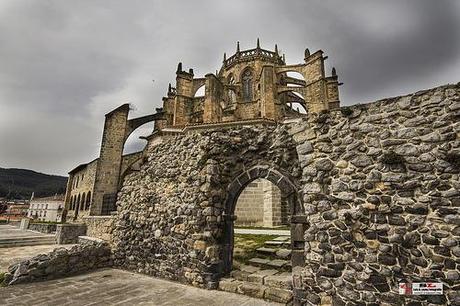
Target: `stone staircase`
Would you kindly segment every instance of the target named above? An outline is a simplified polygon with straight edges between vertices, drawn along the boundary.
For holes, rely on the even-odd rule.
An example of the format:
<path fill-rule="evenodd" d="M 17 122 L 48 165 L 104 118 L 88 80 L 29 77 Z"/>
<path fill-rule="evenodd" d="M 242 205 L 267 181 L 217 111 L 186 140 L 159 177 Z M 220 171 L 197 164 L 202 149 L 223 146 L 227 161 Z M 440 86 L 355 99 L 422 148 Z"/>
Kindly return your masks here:
<path fill-rule="evenodd" d="M 42 235 L 38 236 L 19 237 L 9 238 L 0 238 L 0 248 L 16 247 L 21 246 L 45 245 L 52 244 L 56 244 L 56 240 L 54 235 Z"/>
<path fill-rule="evenodd" d="M 247 295 L 253 297 L 275 302 L 291 305 L 292 301 L 292 279 L 291 270 L 292 270 L 290 258 L 291 254 L 289 237 L 285 236 L 281 236 L 269 241 L 266 241 L 264 246 L 257 249 L 257 257 L 252 258 L 245 264 L 240 264 L 234 261 L 234 269 L 227 278 L 220 279 L 219 290 Z"/>

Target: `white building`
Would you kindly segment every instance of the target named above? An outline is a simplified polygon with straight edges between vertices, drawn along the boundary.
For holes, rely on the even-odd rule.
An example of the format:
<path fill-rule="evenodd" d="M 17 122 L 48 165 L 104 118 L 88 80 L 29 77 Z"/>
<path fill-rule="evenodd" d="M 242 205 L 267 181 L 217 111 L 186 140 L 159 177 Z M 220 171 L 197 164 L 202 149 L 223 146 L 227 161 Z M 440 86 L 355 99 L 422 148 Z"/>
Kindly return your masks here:
<path fill-rule="evenodd" d="M 64 206 L 64 195 L 56 195 L 50 197 L 31 199 L 29 209 L 26 216 L 41 221 L 57 222 L 61 222 L 62 218 L 62 213 Z"/>

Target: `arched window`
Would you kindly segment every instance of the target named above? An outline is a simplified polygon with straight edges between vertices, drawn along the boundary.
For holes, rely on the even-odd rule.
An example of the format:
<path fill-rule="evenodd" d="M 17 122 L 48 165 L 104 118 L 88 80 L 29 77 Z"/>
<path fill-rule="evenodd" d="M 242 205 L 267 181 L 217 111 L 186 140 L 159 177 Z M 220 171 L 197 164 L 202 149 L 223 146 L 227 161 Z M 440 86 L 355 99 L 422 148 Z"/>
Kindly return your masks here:
<path fill-rule="evenodd" d="M 234 91 L 235 90 L 229 89 L 228 91 L 229 103 L 232 104 L 236 102 L 236 95 Z M 235 79 L 232 73 L 228 77 L 228 84 L 231 85 L 235 85 Z"/>
<path fill-rule="evenodd" d="M 81 197 L 80 194 L 79 194 L 76 201 L 75 210 L 78 211 L 79 210 L 79 206 Z"/>
<path fill-rule="evenodd" d="M 252 101 L 253 99 L 253 75 L 252 70 L 248 68 L 243 72 L 242 79 L 243 95 L 243 99 L 245 102 Z"/>
<path fill-rule="evenodd" d="M 86 195 L 84 192 L 82 195 L 81 202 L 79 208 L 79 210 L 84 210 L 85 208 L 86 199 Z"/>
<path fill-rule="evenodd" d="M 86 209 L 87 211 L 90 207 L 91 199 L 91 192 L 88 192 L 86 199 L 85 211 Z"/>

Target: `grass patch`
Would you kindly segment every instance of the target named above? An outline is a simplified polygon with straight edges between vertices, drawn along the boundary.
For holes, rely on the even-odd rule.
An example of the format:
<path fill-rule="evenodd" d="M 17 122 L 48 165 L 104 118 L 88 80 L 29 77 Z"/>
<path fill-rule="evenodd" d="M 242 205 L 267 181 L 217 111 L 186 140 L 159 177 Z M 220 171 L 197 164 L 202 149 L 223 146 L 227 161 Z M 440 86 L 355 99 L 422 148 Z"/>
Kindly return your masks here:
<path fill-rule="evenodd" d="M 263 227 L 245 226 L 236 226 L 235 229 L 245 229 L 268 230 L 290 230 L 290 226 L 286 225 L 282 226 L 274 227 Z"/>
<path fill-rule="evenodd" d="M 0 272 L 0 287 L 6 287 L 7 284 L 5 282 L 5 272 Z"/>
<path fill-rule="evenodd" d="M 237 261 L 244 264 L 248 263 L 249 259 L 257 257 L 256 249 L 262 247 L 266 241 L 272 240 L 279 236 L 275 235 L 266 235 L 244 234 L 234 234 L 234 254 L 233 258 Z"/>

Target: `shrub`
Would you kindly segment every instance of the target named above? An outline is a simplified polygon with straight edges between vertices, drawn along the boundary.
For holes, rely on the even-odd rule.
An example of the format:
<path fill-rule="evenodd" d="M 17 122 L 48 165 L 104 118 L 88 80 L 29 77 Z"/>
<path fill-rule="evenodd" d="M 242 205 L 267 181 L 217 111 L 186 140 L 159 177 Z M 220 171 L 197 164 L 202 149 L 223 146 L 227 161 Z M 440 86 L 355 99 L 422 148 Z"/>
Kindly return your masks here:
<path fill-rule="evenodd" d="M 405 161 L 404 157 L 398 154 L 393 151 L 388 151 L 383 154 L 381 160 L 382 163 L 389 165 L 404 164 L 405 162 Z"/>

